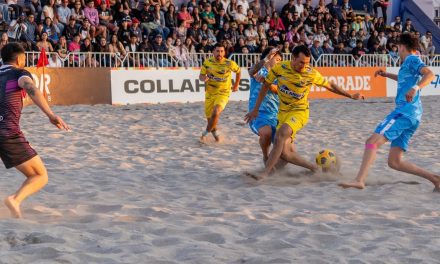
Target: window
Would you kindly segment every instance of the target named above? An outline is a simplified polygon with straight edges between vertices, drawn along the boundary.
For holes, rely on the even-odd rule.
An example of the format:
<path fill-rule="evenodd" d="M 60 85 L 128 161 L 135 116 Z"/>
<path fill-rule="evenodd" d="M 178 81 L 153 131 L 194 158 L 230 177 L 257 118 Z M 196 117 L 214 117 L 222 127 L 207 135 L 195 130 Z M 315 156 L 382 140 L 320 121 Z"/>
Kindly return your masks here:
<path fill-rule="evenodd" d="M 435 17 L 439 17 L 439 11 L 437 8 L 435 11 Z"/>

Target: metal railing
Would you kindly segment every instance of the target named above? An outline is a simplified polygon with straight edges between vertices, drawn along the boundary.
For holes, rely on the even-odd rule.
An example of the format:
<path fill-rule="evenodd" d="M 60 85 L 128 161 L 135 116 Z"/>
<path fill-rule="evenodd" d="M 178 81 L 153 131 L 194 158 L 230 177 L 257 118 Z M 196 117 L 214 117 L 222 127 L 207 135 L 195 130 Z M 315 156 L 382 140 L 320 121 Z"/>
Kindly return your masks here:
<path fill-rule="evenodd" d="M 178 67 L 200 67 L 204 60 L 212 56 L 210 53 L 195 53 L 178 55 L 167 53 L 141 52 L 128 52 L 125 54 L 105 52 L 72 52 L 65 55 L 52 52 L 47 54 L 49 60 L 56 61 L 55 65 L 61 65 L 61 67 L 89 68 L 92 67 L 110 67 L 115 68 L 119 67 L 136 68 L 140 68 L 147 67 L 151 68 Z M 311 59 L 311 65 L 314 67 L 389 67 L 400 66 L 400 58 L 394 58 L 388 54 L 373 54 L 361 55 L 358 59 L 350 54 L 323 54 L 317 59 Z M 260 54 L 232 54 L 229 58 L 234 61 L 241 67 L 250 67 L 255 64 L 260 60 Z M 26 52 L 27 56 L 26 67 L 36 67 L 40 54 L 39 52 Z M 440 67 L 440 55 L 434 56 L 420 56 L 427 66 Z M 291 60 L 291 54 L 283 54 L 283 60 Z"/>

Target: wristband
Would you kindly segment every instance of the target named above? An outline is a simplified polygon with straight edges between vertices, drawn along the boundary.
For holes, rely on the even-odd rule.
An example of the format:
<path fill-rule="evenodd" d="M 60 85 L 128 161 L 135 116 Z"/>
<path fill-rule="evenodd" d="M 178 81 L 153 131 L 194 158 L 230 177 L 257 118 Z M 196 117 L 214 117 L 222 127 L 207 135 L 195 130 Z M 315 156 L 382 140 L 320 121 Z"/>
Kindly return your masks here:
<path fill-rule="evenodd" d="M 411 88 L 416 90 L 416 91 L 420 90 L 420 87 L 417 85 L 416 85 Z"/>

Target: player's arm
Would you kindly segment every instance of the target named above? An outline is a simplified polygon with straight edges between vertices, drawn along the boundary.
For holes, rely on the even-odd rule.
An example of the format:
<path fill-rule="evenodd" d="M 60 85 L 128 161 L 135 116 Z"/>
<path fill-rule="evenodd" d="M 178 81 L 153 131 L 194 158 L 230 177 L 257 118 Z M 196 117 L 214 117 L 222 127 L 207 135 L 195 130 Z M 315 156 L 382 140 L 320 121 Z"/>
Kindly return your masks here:
<path fill-rule="evenodd" d="M 408 91 L 406 95 L 407 102 L 411 102 L 416 94 L 418 90 L 419 90 L 428 85 L 434 80 L 435 76 L 433 72 L 427 67 L 426 66 L 420 69 L 420 73 L 422 76 L 422 78 L 418 84 L 417 84 Z"/>
<path fill-rule="evenodd" d="M 376 71 L 374 76 L 377 77 L 378 75 L 384 77 L 389 78 L 396 81 L 398 80 L 398 76 L 395 74 L 389 73 L 381 69 L 377 71 Z"/>
<path fill-rule="evenodd" d="M 236 75 L 234 85 L 232 90 L 234 91 L 232 92 L 236 92 L 238 91 L 238 87 L 241 79 L 241 72 L 240 70 L 236 72 Z"/>
<path fill-rule="evenodd" d="M 205 82 L 209 80 L 209 78 L 207 74 L 200 74 L 199 76 L 199 80 Z"/>
<path fill-rule="evenodd" d="M 361 93 L 351 94 L 347 92 L 336 84 L 337 83 L 331 82 L 327 82 L 327 84 L 322 85 L 322 86 L 331 92 L 354 100 L 364 99 L 364 95 L 360 94 Z"/>
<path fill-rule="evenodd" d="M 244 120 L 248 123 L 254 119 L 258 117 L 259 108 L 272 84 L 269 83 L 265 81 L 259 93 L 258 98 L 253 110 L 245 115 L 245 119 Z"/>
<path fill-rule="evenodd" d="M 35 85 L 32 79 L 28 76 L 24 76 L 19 79 L 18 83 L 19 87 L 23 88 L 30 97 L 35 104 L 44 112 L 49 119 L 52 124 L 56 126 L 60 129 L 63 129 L 67 131 L 71 128 L 58 116 L 53 113 L 43 95 L 40 91 Z"/>
<path fill-rule="evenodd" d="M 249 68 L 249 75 L 252 77 L 254 77 L 267 62 L 280 50 L 277 48 L 275 48 L 270 51 L 270 52 L 265 58 L 261 60 L 256 64 Z"/>

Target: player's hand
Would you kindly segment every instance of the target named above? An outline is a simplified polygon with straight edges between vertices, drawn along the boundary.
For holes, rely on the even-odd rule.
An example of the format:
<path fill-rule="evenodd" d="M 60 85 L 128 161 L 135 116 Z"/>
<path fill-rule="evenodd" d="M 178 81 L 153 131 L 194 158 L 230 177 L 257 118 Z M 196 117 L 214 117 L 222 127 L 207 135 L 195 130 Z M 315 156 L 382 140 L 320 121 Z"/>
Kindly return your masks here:
<path fill-rule="evenodd" d="M 273 58 L 273 57 L 279 50 L 279 48 L 275 48 L 271 50 L 267 56 L 267 60 L 268 58 L 269 60 Z"/>
<path fill-rule="evenodd" d="M 50 122 L 58 128 L 58 129 L 63 130 L 70 131 L 71 129 L 62 119 L 62 118 L 56 115 L 53 115 L 49 117 Z"/>
<path fill-rule="evenodd" d="M 238 90 L 238 85 L 234 85 L 232 89 L 233 92 L 237 92 Z"/>
<path fill-rule="evenodd" d="M 244 121 L 247 123 L 248 123 L 257 118 L 258 116 L 258 110 L 256 111 L 254 110 L 250 112 L 245 115 Z"/>
<path fill-rule="evenodd" d="M 384 77 L 386 76 L 386 72 L 384 70 L 380 69 L 381 70 L 376 71 L 374 75 L 374 77 L 377 77 L 378 75 Z"/>
<path fill-rule="evenodd" d="M 364 95 L 360 93 L 355 93 L 357 94 L 354 94 L 350 97 L 354 100 L 364 100 L 365 98 L 365 96 Z"/>
<path fill-rule="evenodd" d="M 413 88 L 409 90 L 406 95 L 406 99 L 408 103 L 412 102 L 413 99 L 417 92 L 418 91 L 414 88 Z"/>

